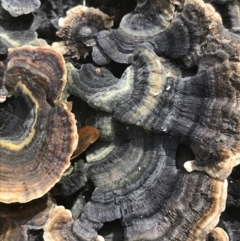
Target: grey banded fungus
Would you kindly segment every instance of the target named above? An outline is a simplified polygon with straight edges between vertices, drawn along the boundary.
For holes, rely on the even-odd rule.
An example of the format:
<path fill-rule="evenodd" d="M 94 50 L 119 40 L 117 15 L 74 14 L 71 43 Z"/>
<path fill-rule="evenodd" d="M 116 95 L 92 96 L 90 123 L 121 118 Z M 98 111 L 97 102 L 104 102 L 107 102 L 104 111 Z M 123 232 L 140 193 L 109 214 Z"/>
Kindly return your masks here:
<path fill-rule="evenodd" d="M 139 0 L 137 6 L 133 12 L 126 15 L 121 19 L 120 25 L 118 29 L 112 29 L 101 31 L 97 34 L 97 40 L 100 46 L 99 49 L 116 62 L 121 63 L 130 63 L 129 59 L 136 45 L 157 35 L 166 29 L 170 24 L 173 18 L 174 10 L 174 5 L 168 0 L 147 0 L 141 1 Z"/>
<path fill-rule="evenodd" d="M 64 40 L 60 42 L 55 42 L 52 46 L 58 51 L 63 54 L 70 54 L 74 58 L 79 59 L 81 56 L 86 57 L 89 53 L 92 47 L 96 45 L 96 34 L 101 30 L 110 28 L 113 24 L 113 18 L 105 14 L 98 9 L 93 8 L 89 8 L 85 6 L 80 5 L 71 9 L 67 12 L 67 17 L 59 19 L 59 30 L 57 33 L 58 36 Z"/>
<path fill-rule="evenodd" d="M 16 17 L 24 14 L 28 14 L 32 12 L 33 12 L 39 8 L 41 4 L 40 0 L 1 0 L 1 3 L 4 9 L 8 11 L 13 17 Z"/>
<path fill-rule="evenodd" d="M 173 20 L 169 28 L 158 35 L 147 41 L 144 44 L 153 49 L 157 55 L 163 56 L 167 56 L 174 59 L 182 59 L 187 66 L 191 66 L 195 65 L 194 59 L 196 52 L 200 51 L 205 54 L 209 52 L 215 52 L 218 50 L 222 50 L 230 56 L 230 66 L 234 69 L 233 74 L 237 73 L 235 65 L 239 64 L 240 48 L 240 43 L 238 35 L 233 33 L 227 29 L 224 28 L 221 17 L 210 4 L 206 4 L 201 0 L 186 0 L 183 11 Z"/>
<path fill-rule="evenodd" d="M 45 240 L 55 237 L 66 237 L 70 240 L 98 240 L 98 230 L 107 222 L 120 219 L 124 230 L 124 240 L 175 240 L 202 241 L 206 239 L 206 235 L 214 228 L 218 221 L 220 213 L 225 209 L 227 182 L 214 179 L 203 173 L 188 173 L 175 169 L 175 150 L 179 142 L 178 138 L 171 138 L 165 134 L 151 133 L 135 126 L 128 126 L 114 120 L 115 137 L 114 148 L 106 155 L 97 155 L 94 161 L 87 163 L 87 175 L 96 187 L 89 202 L 83 208 L 82 214 L 78 220 L 74 221 L 71 216 L 70 212 L 59 206 L 56 211 L 52 210 L 49 220 L 44 229 Z"/>
<path fill-rule="evenodd" d="M 52 192 L 54 195 L 55 196 L 67 196 L 71 195 L 82 188 L 85 184 L 87 180 L 85 171 L 84 170 L 84 161 L 81 159 L 77 161 L 66 170 L 63 174 L 59 182 L 58 181 L 54 187 L 53 186 Z"/>
<path fill-rule="evenodd" d="M 19 30 L 21 31 L 15 30 L 7 30 L 0 26 L 0 54 L 3 54 L 5 48 L 7 53 L 7 49 L 10 48 L 18 47 L 26 45 L 39 46 L 47 45 L 47 43 L 45 40 L 37 38 L 37 33 L 33 30 Z"/>
<path fill-rule="evenodd" d="M 94 66 L 89 65 L 85 65 L 79 70 L 72 70 L 69 74 L 69 91 L 73 94 L 78 96 L 94 108 L 113 113 L 116 118 L 122 122 L 134 124 L 143 127 L 144 129 L 156 132 L 166 132 L 174 136 L 181 136 L 183 142 L 191 147 L 196 156 L 196 161 L 192 161 L 186 162 L 185 167 L 188 171 L 198 170 L 207 172 L 210 175 L 217 178 L 224 179 L 231 173 L 233 167 L 240 163 L 239 152 L 239 111 L 234 107 L 239 105 L 236 89 L 232 85 L 230 81 L 230 66 L 227 54 L 220 50 L 215 53 L 204 56 L 196 56 L 195 60 L 198 67 L 197 75 L 184 78 L 179 78 L 173 70 L 169 66 L 163 65 L 161 61 L 152 50 L 144 46 L 138 46 L 134 51 L 132 59 L 132 65 L 125 71 L 120 79 L 115 78 L 108 70 L 101 68 L 100 72 L 96 73 Z"/>
<path fill-rule="evenodd" d="M 201 0 L 186 0 L 183 10 L 172 22 L 169 28 L 155 37 L 145 43 L 146 44 L 154 49 L 155 53 L 161 56 L 167 56 L 176 59 L 182 58 L 187 66 L 195 65 L 192 56 L 196 49 L 200 48 L 200 45 L 206 42 L 209 43 L 209 38 L 215 38 L 219 42 L 215 45 L 220 44 L 221 39 L 225 37 L 226 33 L 222 24 L 222 20 L 220 16 L 210 4 L 206 4 Z M 214 46 L 209 46 L 210 48 Z"/>
<path fill-rule="evenodd" d="M 6 203 L 19 202 L 23 203 L 41 197 L 53 187 L 60 179 L 65 170 L 70 166 L 70 158 L 76 147 L 78 138 L 75 118 L 65 103 L 60 100 L 66 80 L 66 72 L 65 63 L 63 57 L 49 47 L 35 47 L 27 46 L 11 49 L 9 51 L 8 57 L 5 63 L 5 68 L 2 84 L 8 92 L 8 97 L 4 102 L 0 104 L 0 161 L 1 165 L 0 172 L 0 201 Z"/>
<path fill-rule="evenodd" d="M 64 1 L 43 0 L 41 8 L 34 13 L 15 18 L 0 7 L 0 61 L 0 101 L 0 203 L 0 220 L 0 240 L 29 241 L 43 240 L 76 241 L 151 241 L 227 241 L 238 241 L 240 236 L 239 197 L 239 150 L 240 51 L 239 40 L 239 0 L 172 0 L 114 0 Z M 41 45 L 47 44 L 37 38 L 35 31 L 50 44 L 61 38 L 60 47 L 66 54 L 67 70 L 62 56 L 49 47 L 7 49 L 37 42 Z M 97 14 L 93 16 L 84 15 L 92 6 L 114 17 L 116 29 L 107 30 L 112 26 L 96 27 L 106 22 Z M 87 125 L 100 130 L 99 138 L 92 145 L 92 135 L 76 131 Z M 66 10 L 85 1 L 89 7 L 72 8 L 58 23 L 58 18 L 65 15 Z M 52 193 L 60 207 L 47 198 Z M 85 59 L 78 59 L 86 54 L 88 50 L 92 57 Z M 224 13 L 220 11 L 219 3 L 223 3 Z M 73 41 L 69 34 L 77 36 Z M 114 18 L 107 17 L 110 24 Z M 61 33 L 65 32 L 67 37 L 61 37 Z M 100 69 L 98 65 L 109 64 Z M 228 192 L 226 177 L 229 183 Z"/>

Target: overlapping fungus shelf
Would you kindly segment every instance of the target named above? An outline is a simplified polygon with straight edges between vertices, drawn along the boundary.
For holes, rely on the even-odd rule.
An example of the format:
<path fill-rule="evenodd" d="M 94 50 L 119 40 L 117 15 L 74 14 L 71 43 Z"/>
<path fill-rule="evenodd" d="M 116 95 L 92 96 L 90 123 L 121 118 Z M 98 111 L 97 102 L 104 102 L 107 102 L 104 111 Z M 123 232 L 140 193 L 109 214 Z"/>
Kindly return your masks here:
<path fill-rule="evenodd" d="M 59 43 L 57 42 L 53 43 L 53 47 L 57 49 L 60 53 L 65 54 L 69 54 L 73 57 L 79 58 L 82 56 L 86 57 L 89 53 L 92 47 L 96 45 L 96 35 L 98 31 L 112 27 L 113 23 L 113 18 L 105 14 L 98 9 L 90 8 L 81 5 L 71 9 L 67 13 L 67 17 L 59 19 L 59 25 L 60 29 L 56 34 L 64 40 Z"/>
<path fill-rule="evenodd" d="M 19 241 L 175 241 L 238 241 L 240 236 L 239 208 L 240 204 L 240 102 L 240 5 L 238 0 L 139 0 L 133 1 L 121 0 L 21 1 L 2 0 L 0 10 L 0 239 L 4 241 L 12 240 Z"/>

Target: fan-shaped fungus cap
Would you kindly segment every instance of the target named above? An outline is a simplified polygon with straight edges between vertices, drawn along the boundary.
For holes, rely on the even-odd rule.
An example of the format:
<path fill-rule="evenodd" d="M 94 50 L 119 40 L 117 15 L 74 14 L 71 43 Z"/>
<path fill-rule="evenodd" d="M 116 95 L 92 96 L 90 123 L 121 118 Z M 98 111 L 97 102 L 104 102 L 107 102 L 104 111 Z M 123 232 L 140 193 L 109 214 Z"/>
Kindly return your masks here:
<path fill-rule="evenodd" d="M 3 85 L 8 92 L 8 97 L 6 101 L 0 104 L 0 160 L 1 164 L 0 173 L 0 201 L 5 203 L 18 202 L 26 202 L 42 196 L 59 181 L 63 173 L 70 166 L 70 158 L 76 146 L 78 138 L 75 118 L 68 108 L 66 104 L 60 102 L 61 93 L 66 81 L 66 70 L 63 57 L 57 53 L 50 47 L 35 47 L 27 46 L 9 50 L 9 55 L 6 61 L 6 69 L 4 73 Z M 58 101 L 58 105 L 54 104 Z"/>
<path fill-rule="evenodd" d="M 87 163 L 87 173 L 90 180 L 94 183 L 95 189 L 89 202 L 84 206 L 83 211 L 79 219 L 74 222 L 68 214 L 68 220 L 63 222 L 60 216 L 54 218 L 50 218 L 45 228 L 45 232 L 52 229 L 56 237 L 68 234 L 69 240 L 83 240 L 88 241 L 96 239 L 99 230 L 104 223 L 120 219 L 123 227 L 125 240 L 171 240 L 204 241 L 207 235 L 215 226 L 219 219 L 220 213 L 224 210 L 225 206 L 227 191 L 227 182 L 214 179 L 202 173 L 193 173 L 189 174 L 176 169 L 175 164 L 175 151 L 179 141 L 177 138 L 171 138 L 165 134 L 161 134 L 146 132 L 141 128 L 133 126 L 127 126 L 115 121 L 114 128 L 116 137 L 112 150 L 104 155 L 106 151 L 102 149 L 103 155 L 98 154 L 94 162 Z M 56 235 L 53 230 L 58 230 Z"/>
<path fill-rule="evenodd" d="M 222 32 L 224 28 L 222 24 L 222 20 L 220 16 L 210 4 L 206 4 L 201 0 L 186 0 L 184 4 L 184 8 L 182 12 L 174 19 L 169 27 L 164 31 L 158 35 L 147 41 L 150 45 L 151 44 L 156 54 L 163 56 L 168 56 L 175 59 L 182 58 L 186 65 L 190 66 L 194 65 L 192 54 L 194 51 L 199 49 L 201 44 L 208 41 L 205 41 L 209 38 L 207 37 L 215 35 L 218 40 L 222 37 L 218 38 L 223 32 Z"/>
<path fill-rule="evenodd" d="M 8 11 L 13 17 L 16 17 L 21 15 L 26 14 L 33 12 L 40 7 L 41 3 L 40 0 L 23 0 L 25 1 L 17 0 L 1 0 L 1 3 L 4 9 Z"/>
<path fill-rule="evenodd" d="M 129 57 L 131 56 L 135 46 L 139 43 L 151 38 L 157 35 L 168 27 L 173 17 L 174 8 L 170 0 L 145 0 L 143 1 L 138 1 L 138 4 L 136 8 L 133 12 L 126 15 L 122 18 L 119 28 L 117 30 L 111 29 L 108 31 L 100 31 L 97 36 L 97 40 L 103 51 L 107 55 L 116 62 L 123 63 L 129 63 Z"/>
<path fill-rule="evenodd" d="M 59 19 L 59 30 L 56 34 L 65 41 L 59 43 L 55 42 L 52 46 L 58 51 L 63 54 L 70 54 L 72 57 L 79 58 L 82 56 L 86 57 L 91 47 L 95 45 L 96 34 L 101 30 L 110 28 L 113 24 L 113 17 L 110 17 L 102 12 L 98 9 L 90 8 L 81 5 L 70 9 L 67 13 L 67 17 Z"/>
<path fill-rule="evenodd" d="M 173 135 L 182 136 L 182 141 L 190 145 L 196 156 L 196 161 L 192 162 L 186 162 L 185 167 L 188 171 L 198 170 L 207 172 L 210 175 L 217 178 L 224 179 L 231 173 L 232 168 L 240 163 L 239 152 L 238 130 L 239 126 L 238 109 L 235 108 L 238 104 L 237 92 L 231 82 L 230 75 L 231 74 L 228 56 L 224 51 L 220 50 L 213 54 L 207 54 L 201 55 L 199 49 L 199 53 L 195 55 L 195 61 L 198 66 L 198 73 L 194 76 L 183 78 L 176 76 L 177 72 L 158 58 L 152 50 L 145 46 L 139 46 L 135 48 L 132 58 L 132 65 L 125 71 L 120 79 L 115 78 L 108 70 L 101 68 L 100 74 L 94 71 L 94 66 L 87 65 L 83 65 L 81 69 L 71 73 L 69 91 L 78 96 L 95 108 L 113 113 L 118 120 L 140 126 L 148 130 L 156 132 L 164 132 Z"/>

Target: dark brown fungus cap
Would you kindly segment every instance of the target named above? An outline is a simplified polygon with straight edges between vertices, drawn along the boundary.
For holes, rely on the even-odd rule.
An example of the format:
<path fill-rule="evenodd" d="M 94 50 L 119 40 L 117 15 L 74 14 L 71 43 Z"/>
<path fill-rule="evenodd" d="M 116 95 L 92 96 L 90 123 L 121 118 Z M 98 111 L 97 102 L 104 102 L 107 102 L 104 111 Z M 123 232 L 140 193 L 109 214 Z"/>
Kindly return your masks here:
<path fill-rule="evenodd" d="M 32 83 L 35 90 L 40 87 L 45 91 L 47 100 L 51 102 L 57 102 L 61 97 L 63 89 L 66 83 L 66 76 L 67 72 L 66 70 L 64 58 L 59 54 L 51 47 L 47 46 L 36 47 L 28 46 L 25 46 L 17 48 L 9 49 L 7 61 L 7 69 L 4 75 L 5 77 L 4 84 L 7 89 L 9 89 L 9 92 L 14 91 L 15 85 L 21 81 L 26 81 L 27 84 Z M 11 78 L 11 75 L 15 77 L 16 78 Z M 29 77 L 33 77 L 30 81 Z"/>
<path fill-rule="evenodd" d="M 4 218 L 0 217 L 0 240 L 3 241 L 28 241 L 26 231 L 21 229 L 21 228 L 15 221 L 8 218 Z"/>
<path fill-rule="evenodd" d="M 168 111 L 163 109 L 164 115 L 159 117 L 159 111 L 158 100 L 165 90 L 164 99 L 161 104 L 162 107 L 164 103 L 169 101 L 166 99 L 172 96 L 171 91 L 172 91 L 171 84 L 173 77 L 179 76 L 179 71 L 166 62 L 157 57 L 153 51 L 143 46 L 138 46 L 134 51 L 132 59 L 132 65 L 125 71 L 120 79 L 113 76 L 110 71 L 105 68 L 101 68 L 97 72 L 95 66 L 88 64 L 82 66 L 80 70 L 69 68 L 68 76 L 69 84 L 68 88 L 71 93 L 81 98 L 94 108 L 100 109 L 109 112 L 114 112 L 115 116 L 122 121 L 142 126 L 146 129 L 157 131 L 157 127 L 152 127 L 153 116 L 154 114 L 154 118 L 160 118 L 164 119 Z M 151 112 L 151 119 L 148 118 Z M 165 107 L 168 108 L 169 104 Z"/>
<path fill-rule="evenodd" d="M 5 9 L 14 17 L 21 16 L 19 15 L 27 14 L 33 12 L 40 7 L 41 3 L 40 0 L 23 0 L 25 1 L 19 0 L 1 0 L 1 3 L 4 9 Z"/>
<path fill-rule="evenodd" d="M 52 187 L 59 181 L 63 173 L 70 166 L 70 158 L 76 146 L 78 139 L 74 115 L 70 111 L 65 103 L 60 102 L 61 93 L 66 81 L 66 71 L 64 59 L 50 47 L 35 47 L 27 46 L 9 50 L 9 55 L 6 61 L 6 69 L 4 73 L 3 85 L 8 92 L 8 98 L 4 102 L 0 104 L 0 151 L 1 155 L 0 160 L 1 164 L 0 175 L 0 201 L 5 203 L 18 202 L 26 202 L 41 197 Z"/>
<path fill-rule="evenodd" d="M 210 175 L 217 178 L 224 179 L 231 173 L 232 168 L 240 163 L 239 153 L 240 149 L 239 144 L 239 112 L 236 107 L 239 103 L 237 96 L 236 90 L 232 85 L 230 81 L 230 64 L 228 58 L 229 56 L 222 51 L 218 51 L 215 53 L 196 57 L 195 61 L 198 65 L 198 73 L 194 76 L 183 78 L 175 77 L 177 72 L 172 69 L 157 57 L 153 51 L 144 46 L 140 46 L 135 49 L 132 59 L 132 65 L 125 71 L 120 79 L 111 76 L 110 72 L 104 68 L 98 73 L 94 70 L 94 66 L 88 65 L 83 65 L 80 71 L 72 71 L 69 75 L 69 79 L 72 86 L 68 88 L 73 94 L 77 95 L 95 108 L 109 112 L 113 112 L 115 117 L 120 121 L 141 126 L 148 130 L 156 132 L 164 132 L 176 136 L 182 136 L 182 141 L 190 146 L 195 154 L 196 158 L 195 162 L 187 162 L 184 167 L 189 171 L 198 170 L 207 172 Z"/>
<path fill-rule="evenodd" d="M 129 57 L 131 56 L 135 46 L 139 43 L 151 38 L 152 37 L 157 35 L 168 27 L 173 17 L 174 8 L 170 0 L 146 0 L 144 1 L 138 1 L 138 4 L 136 8 L 133 12 L 126 15 L 122 19 L 119 27 L 117 30 L 113 29 L 106 31 L 102 31 L 98 33 L 97 38 L 99 44 L 105 53 L 112 59 L 116 62 L 123 63 L 129 63 Z"/>
<path fill-rule="evenodd" d="M 15 227 L 8 227 L 12 231 L 6 230 L 0 230 L 0 237 L 7 237 L 9 238 L 4 239 L 0 239 L 8 241 L 11 240 L 15 241 L 16 240 L 25 241 L 29 240 L 29 230 L 38 230 L 42 229 L 48 219 L 50 211 L 56 206 L 52 199 L 49 195 L 45 195 L 44 197 L 37 199 L 27 203 L 21 204 L 17 203 L 13 204 L 6 204 L 0 203 L 0 218 L 7 220 L 6 224 L 13 224 Z M 8 233 L 11 233 L 11 235 L 8 237 Z"/>
<path fill-rule="evenodd" d="M 165 134 L 161 134 L 146 132 L 141 128 L 133 126 L 127 126 L 116 121 L 115 120 L 114 125 L 116 136 L 112 150 L 107 154 L 98 155 L 95 161 L 87 164 L 87 171 L 89 179 L 94 183 L 95 189 L 89 202 L 84 206 L 83 211 L 79 219 L 75 221 L 68 220 L 68 225 L 63 225 L 60 218 L 48 222 L 45 229 L 55 225 L 58 230 L 58 235 L 67 233 L 73 240 L 77 239 L 86 241 L 95 240 L 97 236 L 97 231 L 102 227 L 104 223 L 120 219 L 124 230 L 124 240 L 134 241 L 135 240 L 153 240 L 174 241 L 181 240 L 196 241 L 205 240 L 208 233 L 214 228 L 218 221 L 220 214 L 225 208 L 227 186 L 227 182 L 213 179 L 205 174 L 201 173 L 188 173 L 177 170 L 175 166 L 175 151 L 179 141 L 177 138 L 171 138 Z"/>
<path fill-rule="evenodd" d="M 24 227 L 29 230 L 34 229 L 40 229 L 44 226 L 48 219 L 50 211 L 56 206 L 56 205 L 53 199 L 50 195 L 46 195 L 42 197 L 24 204 L 23 203 L 19 203 L 9 204 L 0 203 L 0 217 L 5 217 L 10 219 L 17 223 L 20 226 Z"/>
<path fill-rule="evenodd" d="M 113 24 L 113 18 L 105 14 L 98 9 L 90 8 L 81 5 L 70 9 L 67 13 L 67 17 L 59 19 L 59 30 L 56 34 L 64 40 L 61 42 L 55 42 L 52 46 L 58 51 L 63 54 L 70 54 L 72 57 L 79 58 L 82 56 L 86 57 L 91 49 L 96 43 L 96 34 L 101 30 L 110 28 Z"/>

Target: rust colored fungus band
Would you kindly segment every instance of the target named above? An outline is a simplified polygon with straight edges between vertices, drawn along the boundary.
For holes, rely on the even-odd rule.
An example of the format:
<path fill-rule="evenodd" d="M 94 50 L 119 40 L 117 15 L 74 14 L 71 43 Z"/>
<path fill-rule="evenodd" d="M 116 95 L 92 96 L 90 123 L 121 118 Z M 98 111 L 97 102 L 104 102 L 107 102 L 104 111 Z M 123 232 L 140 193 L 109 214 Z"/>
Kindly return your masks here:
<path fill-rule="evenodd" d="M 207 235 L 216 225 L 225 206 L 227 191 L 227 182 L 214 179 L 202 173 L 188 173 L 175 169 L 175 151 L 179 141 L 175 138 L 171 138 L 165 134 L 149 133 L 138 127 L 124 125 L 114 120 L 115 137 L 114 148 L 106 155 L 96 154 L 95 161 L 87 164 L 87 175 L 96 187 L 89 202 L 84 206 L 83 211 L 79 219 L 74 222 L 69 212 L 60 207 L 61 216 L 58 211 L 52 210 L 49 220 L 45 227 L 45 238 L 66 237 L 70 240 L 82 240 L 87 241 L 96 240 L 98 236 L 97 232 L 104 223 L 120 219 L 123 227 L 125 240 L 152 240 L 175 241 L 179 240 L 204 241 Z M 101 147 L 98 152 L 104 152 Z M 97 153 L 97 145 L 94 152 Z"/>
<path fill-rule="evenodd" d="M 89 126 L 84 126 L 78 130 L 78 143 L 76 149 L 73 154 L 71 158 L 72 159 L 76 158 L 78 156 L 86 150 L 89 146 L 90 145 L 95 142 L 98 138 L 100 134 L 100 133 L 96 128 Z"/>
<path fill-rule="evenodd" d="M 70 158 L 76 146 L 78 139 L 74 115 L 70 111 L 65 103 L 53 104 L 59 100 L 63 88 L 66 81 L 65 77 L 66 73 L 65 64 L 63 58 L 50 47 L 32 47 L 28 46 L 9 50 L 9 55 L 6 61 L 6 69 L 4 73 L 3 84 L 8 92 L 8 97 L 0 106 L 0 151 L 1 155 L 0 160 L 0 201 L 6 203 L 19 202 L 23 203 L 42 196 L 59 181 L 63 173 L 70 166 Z"/>
<path fill-rule="evenodd" d="M 96 45 L 96 35 L 98 31 L 112 27 L 113 23 L 113 17 L 110 17 L 102 12 L 98 9 L 90 8 L 81 5 L 70 9 L 67 13 L 67 17 L 59 19 L 59 25 L 60 29 L 56 34 L 64 40 L 61 42 L 55 42 L 52 46 L 58 51 L 63 54 L 70 54 L 74 58 L 78 58 L 78 59 L 82 56 L 86 57 L 91 49 L 92 46 Z"/>

